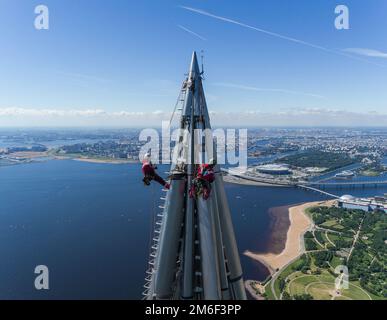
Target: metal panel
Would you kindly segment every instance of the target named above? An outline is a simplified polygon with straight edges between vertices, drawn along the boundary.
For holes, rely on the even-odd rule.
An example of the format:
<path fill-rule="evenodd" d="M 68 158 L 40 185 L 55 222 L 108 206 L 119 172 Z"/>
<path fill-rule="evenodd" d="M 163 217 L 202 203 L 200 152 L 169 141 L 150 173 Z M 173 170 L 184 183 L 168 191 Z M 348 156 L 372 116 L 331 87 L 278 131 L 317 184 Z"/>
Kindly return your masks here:
<path fill-rule="evenodd" d="M 225 253 L 227 258 L 230 275 L 230 279 L 229 279 L 233 289 L 234 299 L 242 300 L 246 300 L 246 294 L 243 281 L 242 272 L 238 250 L 233 228 L 230 211 L 228 205 L 226 194 L 224 188 L 222 175 L 218 174 L 216 176 L 215 191 L 219 200 L 219 207 L 220 221 L 223 233 L 223 240 L 225 248 Z"/>
<path fill-rule="evenodd" d="M 204 200 L 200 197 L 197 201 L 198 209 L 199 232 L 200 240 L 201 260 L 204 297 L 207 300 L 219 300 L 221 297 L 220 292 L 219 269 L 217 257 L 216 241 L 215 237 L 213 216 L 211 213 L 213 209 L 210 206 L 212 202 Z"/>
<path fill-rule="evenodd" d="M 164 214 L 162 227 L 160 237 L 159 249 L 157 253 L 155 269 L 155 282 L 154 293 L 157 299 L 169 299 L 173 294 L 173 288 L 176 272 L 176 263 L 183 215 L 182 214 L 184 202 L 185 182 L 184 180 L 176 180 L 171 182 L 171 189 L 168 193 Z"/>

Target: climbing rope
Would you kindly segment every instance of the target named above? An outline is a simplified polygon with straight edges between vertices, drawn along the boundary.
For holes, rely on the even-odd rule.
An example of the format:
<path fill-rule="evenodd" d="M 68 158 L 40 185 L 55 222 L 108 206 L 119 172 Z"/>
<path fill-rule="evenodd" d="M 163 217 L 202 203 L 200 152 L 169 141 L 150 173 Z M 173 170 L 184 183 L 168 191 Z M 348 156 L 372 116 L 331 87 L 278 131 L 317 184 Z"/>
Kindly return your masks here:
<path fill-rule="evenodd" d="M 171 118 L 169 124 L 169 128 L 170 128 L 175 114 L 180 101 L 181 101 L 181 98 L 183 90 L 181 90 L 178 96 L 173 112 L 171 116 Z"/>

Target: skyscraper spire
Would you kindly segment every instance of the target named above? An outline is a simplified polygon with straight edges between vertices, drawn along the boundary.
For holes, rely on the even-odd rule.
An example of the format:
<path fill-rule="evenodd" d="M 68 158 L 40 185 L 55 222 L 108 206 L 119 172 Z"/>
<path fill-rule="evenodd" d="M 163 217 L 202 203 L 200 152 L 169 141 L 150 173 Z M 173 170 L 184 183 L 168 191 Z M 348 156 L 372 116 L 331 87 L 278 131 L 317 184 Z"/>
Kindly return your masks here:
<path fill-rule="evenodd" d="M 195 142 L 203 139 L 195 140 L 198 130 L 211 129 L 209 116 L 202 83 L 202 75 L 198 64 L 196 52 L 193 52 L 189 73 L 182 87 L 183 106 L 180 122 L 180 131 L 179 142 L 175 148 L 171 170 L 172 174 L 171 187 L 167 194 L 163 208 L 163 212 L 157 215 L 161 218 L 156 224 L 146 281 L 144 294 L 147 299 L 246 299 L 239 256 L 233 229 L 230 212 L 219 167 L 215 166 L 215 180 L 212 185 L 212 191 L 209 198 L 205 200 L 201 197 L 190 197 L 189 191 L 192 186 L 197 164 L 203 163 L 211 157 L 216 158 L 212 153 L 215 149 L 212 137 L 205 139 L 203 145 L 195 146 Z"/>

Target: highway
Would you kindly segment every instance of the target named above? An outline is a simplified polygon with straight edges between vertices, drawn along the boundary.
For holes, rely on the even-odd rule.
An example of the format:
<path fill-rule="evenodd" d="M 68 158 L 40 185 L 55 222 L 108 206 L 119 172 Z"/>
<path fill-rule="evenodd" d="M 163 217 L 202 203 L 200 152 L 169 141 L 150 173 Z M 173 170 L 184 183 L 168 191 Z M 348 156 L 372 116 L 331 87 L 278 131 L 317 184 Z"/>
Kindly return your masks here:
<path fill-rule="evenodd" d="M 300 183 L 290 181 L 282 180 L 278 180 L 274 178 L 265 178 L 257 177 L 240 172 L 231 172 L 227 169 L 221 169 L 221 170 L 232 176 L 242 179 L 275 186 L 292 187 L 300 188 L 302 189 L 320 193 L 321 194 L 338 200 L 339 196 L 329 192 L 321 190 L 321 188 L 332 186 L 332 187 L 337 186 L 347 186 L 347 187 L 351 186 L 376 187 L 382 185 L 387 185 L 387 180 L 371 181 L 360 181 L 326 182 L 310 182 L 304 181 Z"/>

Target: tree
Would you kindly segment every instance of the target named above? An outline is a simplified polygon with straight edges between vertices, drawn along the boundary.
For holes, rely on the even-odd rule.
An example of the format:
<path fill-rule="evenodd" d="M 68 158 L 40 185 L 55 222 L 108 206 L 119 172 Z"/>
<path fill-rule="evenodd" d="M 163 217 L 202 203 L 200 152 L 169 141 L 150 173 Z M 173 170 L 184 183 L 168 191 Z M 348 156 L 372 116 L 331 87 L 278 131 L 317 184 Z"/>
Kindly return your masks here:
<path fill-rule="evenodd" d="M 313 296 L 309 294 L 302 294 L 300 295 L 295 295 L 293 296 L 294 300 L 313 300 Z"/>
<path fill-rule="evenodd" d="M 284 279 L 282 277 L 279 282 L 279 288 L 281 293 L 284 289 L 286 285 L 286 283 Z"/>
<path fill-rule="evenodd" d="M 292 299 L 289 293 L 285 291 L 286 292 L 283 292 L 282 296 L 282 300 L 292 300 Z"/>

